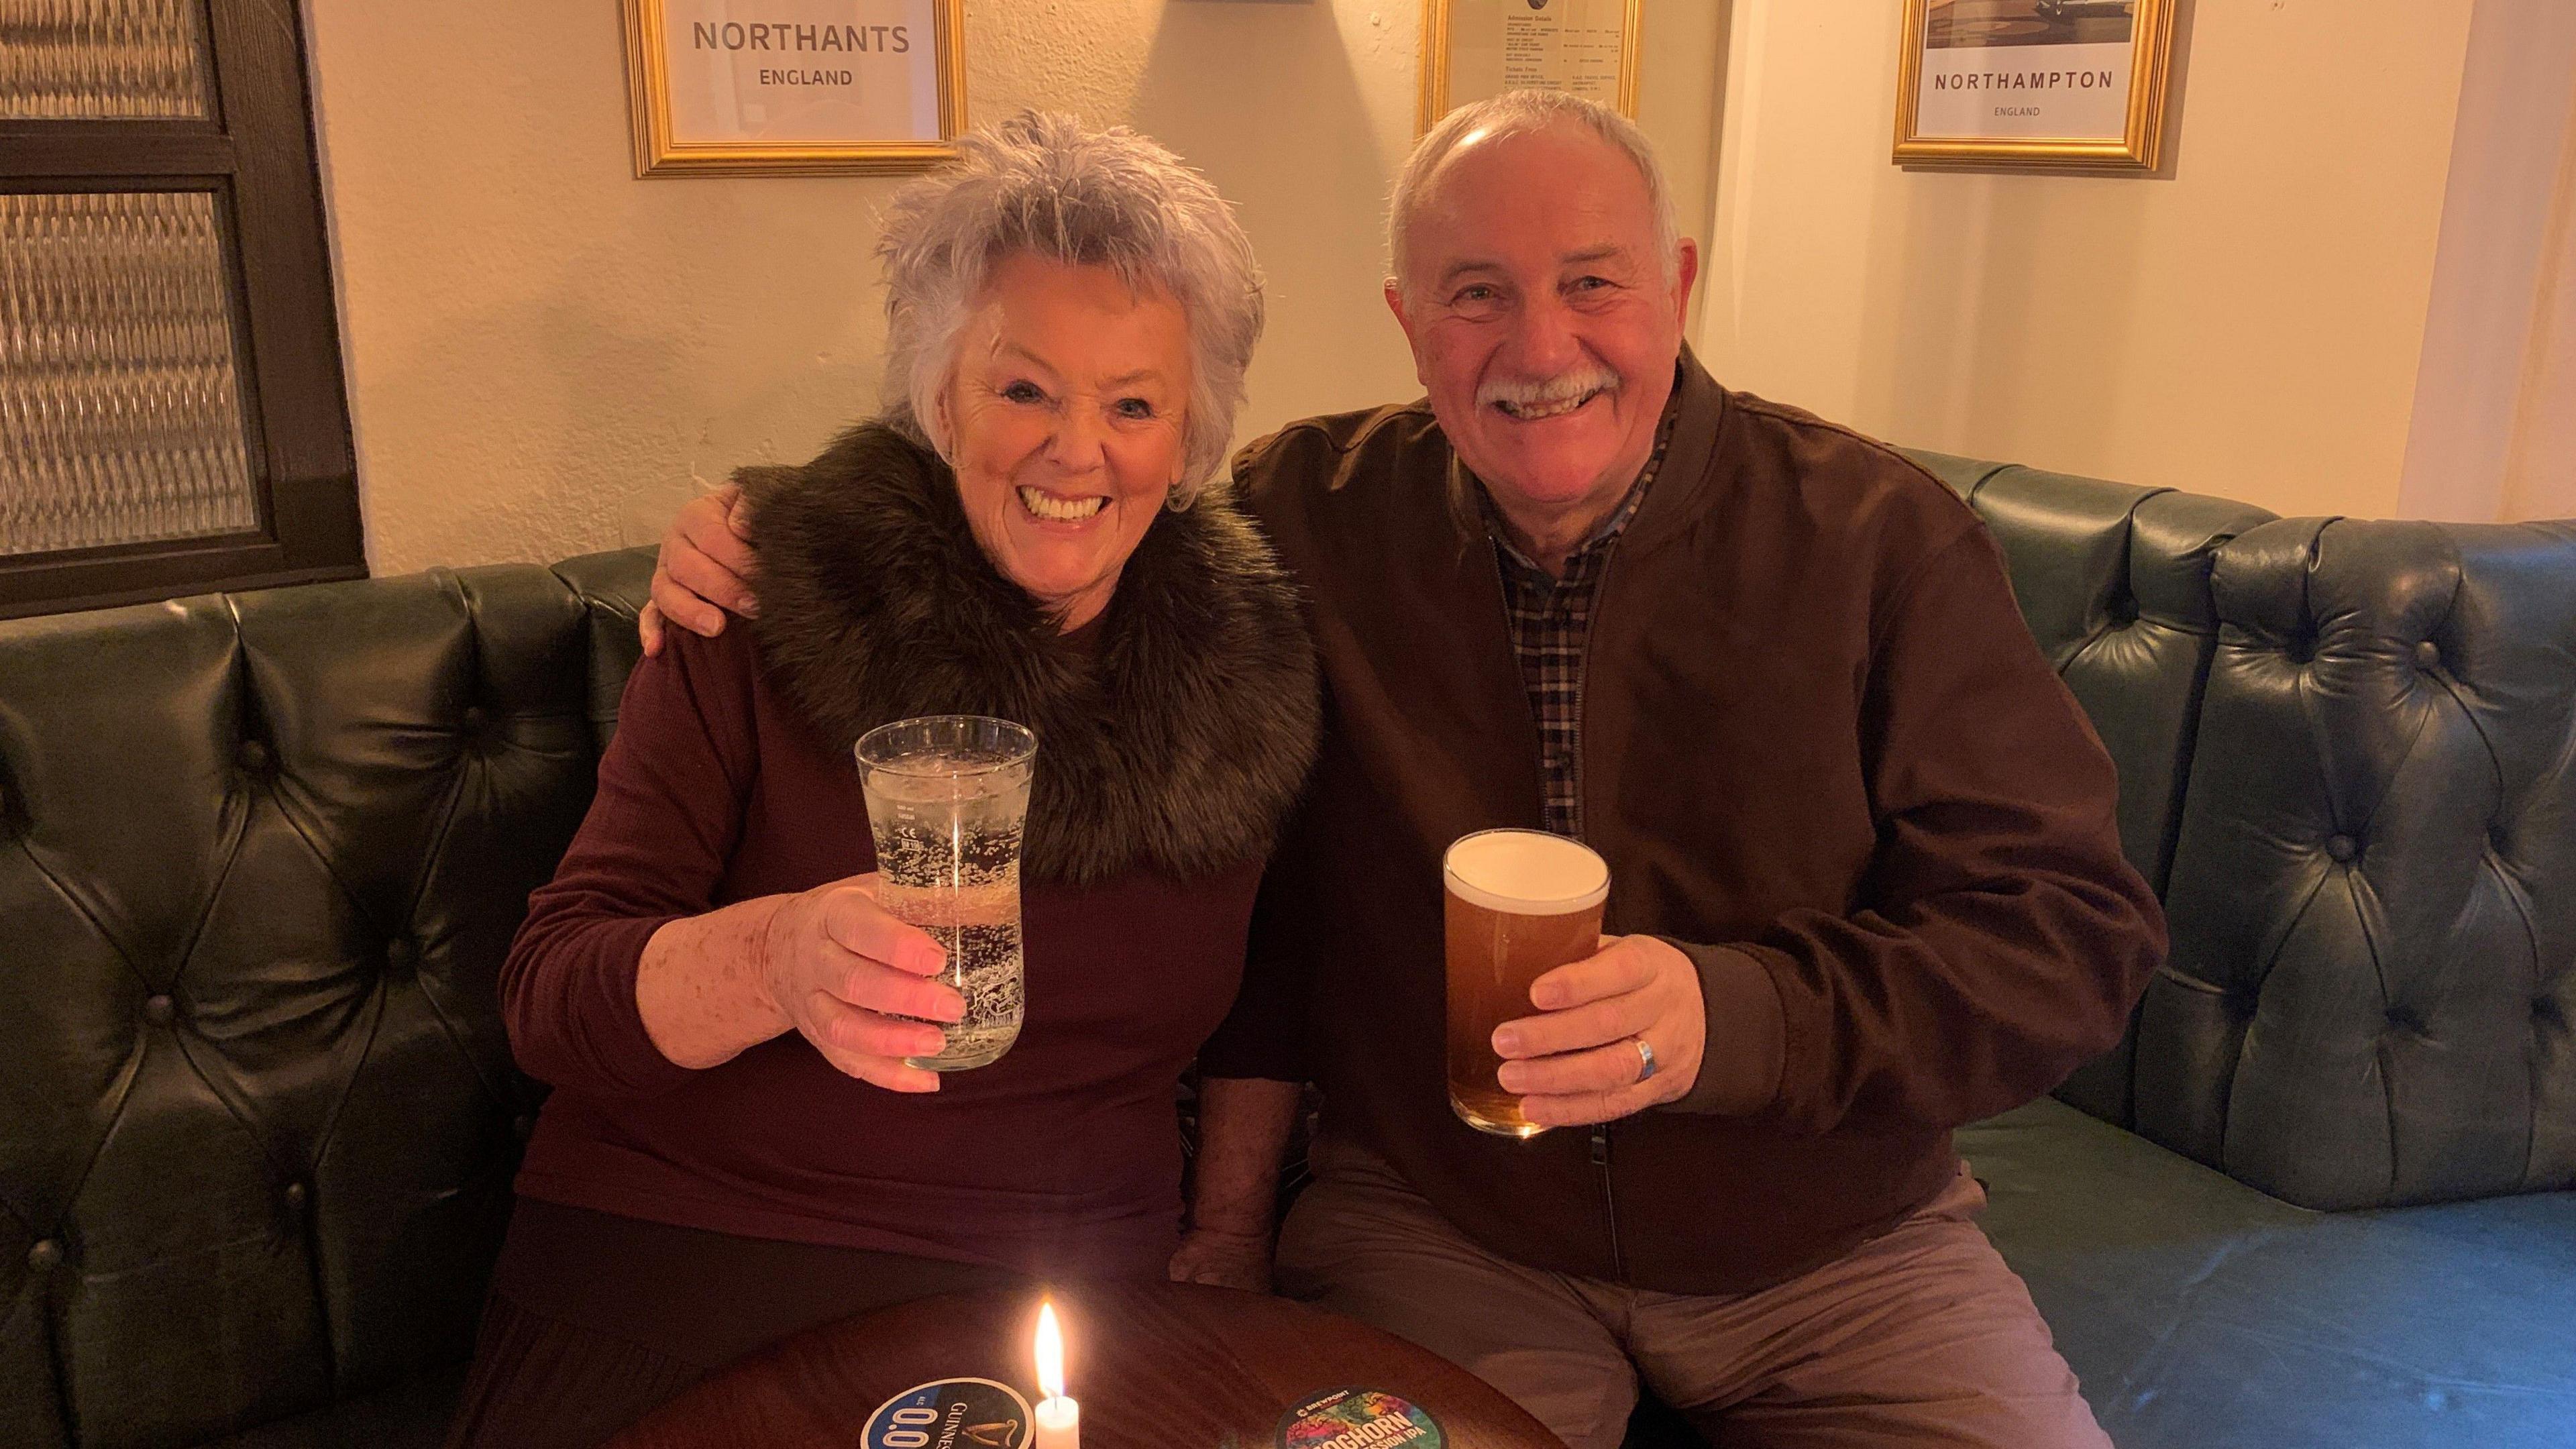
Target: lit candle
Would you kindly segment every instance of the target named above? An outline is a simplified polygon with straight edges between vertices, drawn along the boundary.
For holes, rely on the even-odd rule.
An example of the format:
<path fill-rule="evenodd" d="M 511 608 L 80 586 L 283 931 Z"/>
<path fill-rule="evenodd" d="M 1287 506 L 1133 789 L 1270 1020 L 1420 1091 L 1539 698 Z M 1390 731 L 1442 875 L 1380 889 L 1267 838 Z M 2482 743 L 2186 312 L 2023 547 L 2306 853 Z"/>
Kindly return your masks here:
<path fill-rule="evenodd" d="M 1079 1405 L 1065 1393 L 1064 1356 L 1061 1333 L 1050 1301 L 1041 1306 L 1035 1337 L 1036 1376 L 1044 1397 L 1035 1408 L 1035 1434 L 1032 1449 L 1079 1449 Z"/>

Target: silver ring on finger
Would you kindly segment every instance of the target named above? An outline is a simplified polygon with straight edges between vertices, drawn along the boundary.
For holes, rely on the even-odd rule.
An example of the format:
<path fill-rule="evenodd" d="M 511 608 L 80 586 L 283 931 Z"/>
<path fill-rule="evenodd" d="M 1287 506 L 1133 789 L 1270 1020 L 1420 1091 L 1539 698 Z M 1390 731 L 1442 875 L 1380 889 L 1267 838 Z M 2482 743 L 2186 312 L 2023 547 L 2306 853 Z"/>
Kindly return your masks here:
<path fill-rule="evenodd" d="M 1658 1063 L 1652 1047 L 1640 1036 L 1629 1038 L 1640 1056 L 1640 1067 L 1637 1082 L 1642 1083 L 1654 1077 L 1658 1070 Z"/>

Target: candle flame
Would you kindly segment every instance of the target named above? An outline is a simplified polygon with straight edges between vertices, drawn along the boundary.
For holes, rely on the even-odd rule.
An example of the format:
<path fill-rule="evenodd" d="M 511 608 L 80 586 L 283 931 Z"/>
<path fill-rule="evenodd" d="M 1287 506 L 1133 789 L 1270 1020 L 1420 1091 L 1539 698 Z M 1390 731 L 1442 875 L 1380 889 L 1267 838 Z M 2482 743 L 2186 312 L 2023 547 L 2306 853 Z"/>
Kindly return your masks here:
<path fill-rule="evenodd" d="M 1036 1375 L 1043 1394 L 1050 1399 L 1063 1397 L 1065 1392 L 1064 1360 L 1063 1345 L 1058 1322 L 1050 1300 L 1042 1303 L 1035 1334 Z"/>

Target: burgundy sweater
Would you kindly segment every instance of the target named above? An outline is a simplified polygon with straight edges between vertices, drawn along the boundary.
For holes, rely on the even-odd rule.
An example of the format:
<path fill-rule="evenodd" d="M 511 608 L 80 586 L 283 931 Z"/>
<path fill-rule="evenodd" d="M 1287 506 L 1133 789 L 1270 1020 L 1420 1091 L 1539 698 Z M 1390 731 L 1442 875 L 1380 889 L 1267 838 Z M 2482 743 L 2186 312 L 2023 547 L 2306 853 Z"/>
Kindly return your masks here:
<path fill-rule="evenodd" d="M 675 1066 L 650 1043 L 634 1001 L 642 947 L 661 924 L 743 899 L 807 889 L 874 868 L 864 797 L 852 760 L 827 746 L 762 663 L 752 630 L 737 623 L 712 641 L 673 630 L 661 656 L 641 661 L 626 685 L 617 734 L 600 762 L 597 799 L 552 883 L 536 893 L 501 978 L 507 1025 L 521 1066 L 552 1085 L 516 1186 L 528 1197 L 687 1227 L 991 1264 L 1058 1276 L 1160 1274 L 1177 1240 L 1181 1159 L 1172 1098 L 1176 1078 L 1227 1011 L 1239 981 L 1258 861 L 1186 885 L 1140 870 L 1087 889 L 1024 885 L 1026 1019 L 1015 1047 L 995 1065 L 947 1076 L 936 1094 L 894 1094 L 841 1075 L 793 1032 L 704 1071 Z"/>

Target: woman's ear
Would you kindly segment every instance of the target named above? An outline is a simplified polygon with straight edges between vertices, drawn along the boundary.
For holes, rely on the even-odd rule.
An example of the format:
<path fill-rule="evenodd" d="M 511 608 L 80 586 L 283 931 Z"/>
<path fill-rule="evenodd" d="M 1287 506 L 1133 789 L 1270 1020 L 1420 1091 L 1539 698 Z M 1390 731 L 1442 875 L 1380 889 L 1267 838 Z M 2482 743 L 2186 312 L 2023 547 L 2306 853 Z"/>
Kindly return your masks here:
<path fill-rule="evenodd" d="M 931 416 L 926 425 L 934 451 L 944 458 L 950 453 L 948 441 L 953 435 L 953 426 L 951 396 L 952 379 L 943 379 L 932 400 Z"/>

